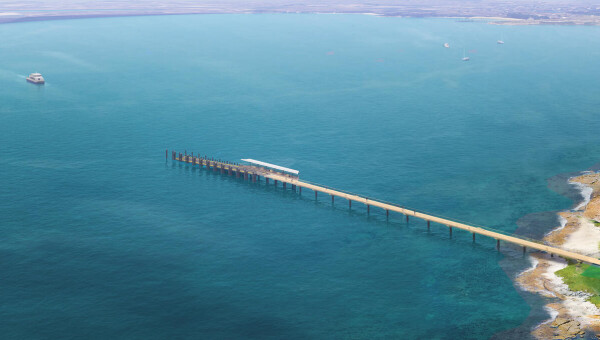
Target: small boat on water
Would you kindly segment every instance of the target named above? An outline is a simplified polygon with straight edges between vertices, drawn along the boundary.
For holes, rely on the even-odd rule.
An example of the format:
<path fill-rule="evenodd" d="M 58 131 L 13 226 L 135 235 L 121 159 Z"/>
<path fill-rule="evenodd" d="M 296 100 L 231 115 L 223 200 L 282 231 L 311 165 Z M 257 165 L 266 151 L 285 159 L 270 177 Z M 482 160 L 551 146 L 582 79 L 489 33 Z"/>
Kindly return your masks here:
<path fill-rule="evenodd" d="M 464 50 L 463 51 L 463 56 L 462 61 L 469 61 L 470 59 L 470 57 L 466 56 Z"/>
<path fill-rule="evenodd" d="M 501 36 L 499 40 L 497 40 L 497 44 L 504 44 L 503 38 L 501 33 Z"/>
<path fill-rule="evenodd" d="M 444 43 L 444 47 L 447 48 L 451 47 L 450 46 L 449 43 Z"/>
<path fill-rule="evenodd" d="M 45 83 L 45 79 L 43 77 L 40 73 L 32 73 L 25 79 L 29 82 L 36 84 L 43 84 Z"/>

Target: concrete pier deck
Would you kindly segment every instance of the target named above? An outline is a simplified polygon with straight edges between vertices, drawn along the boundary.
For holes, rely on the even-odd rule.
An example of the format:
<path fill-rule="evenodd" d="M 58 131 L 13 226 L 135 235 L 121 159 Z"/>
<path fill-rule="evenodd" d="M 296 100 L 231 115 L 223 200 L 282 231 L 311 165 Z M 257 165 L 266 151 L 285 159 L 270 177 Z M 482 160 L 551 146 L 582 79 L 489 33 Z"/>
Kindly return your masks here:
<path fill-rule="evenodd" d="M 525 252 L 525 248 L 534 249 L 570 259 L 600 266 L 600 260 L 596 258 L 544 244 L 540 241 L 527 239 L 523 237 L 509 235 L 483 227 L 466 224 L 408 209 L 398 205 L 349 193 L 300 180 L 298 177 L 260 167 L 206 159 L 187 155 L 177 154 L 173 151 L 171 159 L 195 165 L 204 166 L 215 171 L 220 171 L 223 175 L 226 170 L 229 175 L 238 177 L 244 174 L 244 179 L 256 182 L 260 177 L 273 180 L 275 185 L 279 182 L 291 185 L 293 190 L 297 187 L 309 189 L 316 193 L 320 192 L 335 197 L 339 197 L 348 200 L 350 205 L 352 201 L 366 205 L 369 212 L 371 206 L 384 209 L 388 215 L 390 211 L 405 215 L 407 220 L 411 218 L 417 218 L 428 222 L 428 226 L 432 222 L 444 225 L 450 228 L 450 233 L 455 227 L 472 233 L 474 238 L 476 234 L 486 236 L 497 240 L 497 247 L 503 241 L 522 246 Z"/>

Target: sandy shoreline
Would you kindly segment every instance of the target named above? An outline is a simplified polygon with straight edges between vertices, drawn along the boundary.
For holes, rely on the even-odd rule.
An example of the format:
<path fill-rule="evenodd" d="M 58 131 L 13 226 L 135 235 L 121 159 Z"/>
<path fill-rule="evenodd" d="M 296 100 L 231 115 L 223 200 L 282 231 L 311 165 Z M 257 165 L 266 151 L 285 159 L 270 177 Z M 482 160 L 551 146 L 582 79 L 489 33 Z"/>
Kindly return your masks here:
<path fill-rule="evenodd" d="M 541 295 L 554 300 L 545 306 L 552 317 L 532 330 L 532 335 L 539 339 L 571 339 L 579 336 L 592 335 L 600 338 L 600 308 L 588 301 L 591 294 L 584 292 L 571 291 L 561 278 L 554 273 L 568 266 L 564 259 L 540 253 L 534 253 L 530 255 L 532 266 L 519 274 L 515 279 L 521 289 Z M 547 234 L 542 240 L 548 244 L 595 257 L 600 256 L 600 227 L 596 226 L 593 221 L 600 221 L 600 173 L 588 173 L 570 179 L 570 183 L 579 187 L 585 200 L 572 210 L 559 212 L 561 225 Z"/>

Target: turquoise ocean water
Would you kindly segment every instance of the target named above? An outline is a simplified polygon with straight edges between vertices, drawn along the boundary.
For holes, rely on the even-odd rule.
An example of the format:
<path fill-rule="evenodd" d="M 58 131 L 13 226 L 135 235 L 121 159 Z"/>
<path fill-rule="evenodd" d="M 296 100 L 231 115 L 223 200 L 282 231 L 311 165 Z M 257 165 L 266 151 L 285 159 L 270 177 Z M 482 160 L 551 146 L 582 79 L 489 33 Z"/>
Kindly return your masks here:
<path fill-rule="evenodd" d="M 542 298 L 517 290 L 510 278 L 530 265 L 517 249 L 495 250 L 495 240 L 479 238 L 473 245 L 470 234 L 455 230 L 451 239 L 445 227 L 413 221 L 407 224 L 396 214 L 387 221 L 383 212 L 355 204 L 349 212 L 346 202 L 303 192 L 302 196 L 263 183 L 251 184 L 165 161 L 165 148 L 232 160 L 253 158 L 299 169 L 302 178 L 465 221 L 537 237 L 557 225 L 552 212 L 570 207 L 579 197 L 568 189 L 562 174 L 588 169 L 598 162 L 600 52 L 598 27 L 500 26 L 440 19 L 407 19 L 352 15 L 200 15 L 90 19 L 0 25 L 0 332 L 4 338 L 195 338 L 218 339 L 257 338 L 450 339 L 525 338 L 531 328 L 546 318 Z M 30 72 L 42 72 L 48 83 L 42 87 L 24 82 Z M 462 63 L 463 48 L 472 60 Z"/>

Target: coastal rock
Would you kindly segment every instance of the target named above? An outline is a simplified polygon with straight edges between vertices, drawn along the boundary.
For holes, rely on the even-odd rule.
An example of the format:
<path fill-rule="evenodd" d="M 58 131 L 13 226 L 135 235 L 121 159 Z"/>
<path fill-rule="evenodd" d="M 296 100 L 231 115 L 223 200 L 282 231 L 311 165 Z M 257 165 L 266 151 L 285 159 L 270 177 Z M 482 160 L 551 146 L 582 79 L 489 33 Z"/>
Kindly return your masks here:
<path fill-rule="evenodd" d="M 599 222 L 600 220 L 600 196 L 597 196 L 592 198 L 588 204 L 584 213 L 584 216 L 597 222 Z"/>
<path fill-rule="evenodd" d="M 557 317 L 551 325 L 552 327 L 556 328 L 570 321 L 569 319 Z"/>
<path fill-rule="evenodd" d="M 600 221 L 600 178 L 598 173 L 589 173 L 584 175 L 576 177 L 571 179 L 572 182 L 576 182 L 592 188 L 592 193 L 590 201 L 587 205 L 584 214 L 585 217 L 598 221 Z"/>
<path fill-rule="evenodd" d="M 564 228 L 557 229 L 551 232 L 544 237 L 544 241 L 545 241 L 552 245 L 559 246 L 565 243 L 567 237 L 578 229 L 579 218 L 581 213 L 577 212 L 564 211 L 559 213 L 560 217 L 565 220 Z"/>
<path fill-rule="evenodd" d="M 533 266 L 519 275 L 516 280 L 522 289 L 538 293 L 545 296 L 557 298 L 546 306 L 552 318 L 534 329 L 531 333 L 538 339 L 570 339 L 583 338 L 587 333 L 595 335 L 600 340 L 600 310 L 588 300 L 592 294 L 580 291 L 572 291 L 555 272 L 567 266 L 562 258 L 550 258 L 545 254 L 530 254 Z M 599 256 L 598 247 L 600 240 L 600 214 L 600 173 L 587 173 L 569 180 L 588 187 L 584 193 L 587 197 L 590 187 L 592 190 L 589 201 L 586 205 L 580 204 L 577 209 L 560 212 L 561 226 L 546 235 L 543 240 L 547 244 L 570 249 L 594 256 Z"/>
<path fill-rule="evenodd" d="M 581 335 L 585 333 L 581 328 L 581 323 L 575 320 L 568 320 L 558 326 L 554 333 L 554 339 L 572 339 Z M 561 318 L 561 321 L 566 320 Z"/>

